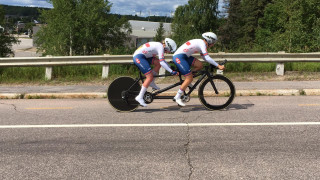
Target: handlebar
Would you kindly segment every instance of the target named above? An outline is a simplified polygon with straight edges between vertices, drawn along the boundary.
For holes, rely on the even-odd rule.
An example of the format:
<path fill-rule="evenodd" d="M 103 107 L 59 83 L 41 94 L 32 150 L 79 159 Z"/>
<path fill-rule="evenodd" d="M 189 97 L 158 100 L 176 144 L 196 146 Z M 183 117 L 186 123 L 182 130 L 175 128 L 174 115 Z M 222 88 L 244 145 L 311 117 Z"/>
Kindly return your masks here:
<path fill-rule="evenodd" d="M 219 65 L 223 65 L 227 63 L 227 59 L 226 59 L 220 63 L 219 64 Z"/>
<path fill-rule="evenodd" d="M 219 69 L 219 68 L 211 64 L 210 65 L 210 71 L 213 71 L 213 69 Z M 217 64 L 221 65 L 225 65 L 227 63 L 227 59 L 225 59 L 225 60 Z"/>

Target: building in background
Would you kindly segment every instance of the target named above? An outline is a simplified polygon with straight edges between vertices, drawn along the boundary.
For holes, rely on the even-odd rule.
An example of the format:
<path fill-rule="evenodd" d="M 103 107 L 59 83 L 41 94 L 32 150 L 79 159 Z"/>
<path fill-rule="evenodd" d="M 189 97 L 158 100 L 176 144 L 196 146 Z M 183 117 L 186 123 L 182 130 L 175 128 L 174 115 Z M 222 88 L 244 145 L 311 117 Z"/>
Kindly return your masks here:
<path fill-rule="evenodd" d="M 136 46 L 134 47 L 138 47 L 143 44 L 147 42 L 152 41 L 155 36 L 160 23 L 158 22 L 143 21 L 129 20 L 130 25 L 131 23 L 132 29 L 132 33 L 131 35 L 132 39 L 132 43 Z M 164 37 L 165 36 L 166 37 L 171 35 L 171 23 L 163 23 L 163 27 L 165 31 Z"/>
<path fill-rule="evenodd" d="M 135 48 L 147 42 L 152 41 L 156 34 L 157 30 L 159 27 L 160 23 L 158 22 L 143 21 L 129 20 L 129 24 L 130 23 L 132 27 L 131 42 L 129 45 L 131 45 L 135 46 Z M 164 36 L 167 37 L 171 35 L 171 23 L 163 23 L 163 27 L 165 31 L 165 32 Z M 35 35 L 38 31 L 43 25 L 39 24 L 35 24 L 37 25 L 33 27 L 33 34 Z M 36 38 L 34 35 L 33 38 L 34 42 L 35 42 Z M 33 45 L 36 46 L 36 44 Z"/>

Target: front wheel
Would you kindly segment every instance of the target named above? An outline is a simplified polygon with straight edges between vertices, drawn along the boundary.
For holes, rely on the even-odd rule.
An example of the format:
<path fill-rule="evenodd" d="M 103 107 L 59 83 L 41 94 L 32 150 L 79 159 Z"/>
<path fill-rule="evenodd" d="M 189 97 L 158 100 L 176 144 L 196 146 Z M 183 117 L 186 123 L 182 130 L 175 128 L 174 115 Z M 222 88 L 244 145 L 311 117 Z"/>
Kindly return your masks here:
<path fill-rule="evenodd" d="M 211 110 L 219 110 L 228 107 L 232 102 L 235 96 L 235 88 L 233 84 L 227 77 L 219 75 L 215 75 L 210 78 L 208 78 L 202 82 L 199 88 L 198 94 L 201 102 L 205 107 Z"/>
<path fill-rule="evenodd" d="M 109 85 L 107 95 L 109 101 L 112 107 L 119 111 L 132 111 L 136 109 L 139 104 L 136 100 L 135 102 L 135 97 L 137 96 L 141 88 L 139 82 L 134 80 L 130 77 L 120 77 L 116 79 Z"/>

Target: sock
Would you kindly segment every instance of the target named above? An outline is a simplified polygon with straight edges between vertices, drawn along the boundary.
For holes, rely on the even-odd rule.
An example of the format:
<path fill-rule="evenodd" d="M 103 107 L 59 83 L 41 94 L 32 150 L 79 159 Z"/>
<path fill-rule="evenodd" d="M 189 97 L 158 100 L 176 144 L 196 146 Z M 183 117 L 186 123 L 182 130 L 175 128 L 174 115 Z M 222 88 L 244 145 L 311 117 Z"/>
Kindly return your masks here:
<path fill-rule="evenodd" d="M 175 97 L 173 98 L 176 99 L 180 99 L 182 94 L 184 91 L 180 89 L 179 89 Z"/>
<path fill-rule="evenodd" d="M 144 95 L 147 90 L 147 88 L 142 85 L 141 88 L 141 89 L 138 96 L 136 97 L 140 99 L 143 98 Z"/>

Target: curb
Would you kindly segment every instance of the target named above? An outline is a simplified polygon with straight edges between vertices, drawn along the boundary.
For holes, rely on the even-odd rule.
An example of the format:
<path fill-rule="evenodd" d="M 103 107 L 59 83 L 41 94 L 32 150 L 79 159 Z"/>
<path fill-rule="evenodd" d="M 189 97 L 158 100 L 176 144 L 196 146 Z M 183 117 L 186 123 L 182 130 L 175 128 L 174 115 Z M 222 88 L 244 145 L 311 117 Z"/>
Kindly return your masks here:
<path fill-rule="evenodd" d="M 23 94 L 11 93 L 0 94 L 0 99 L 88 99 L 103 98 L 107 98 L 106 93 L 99 92 L 95 92 L 93 93 L 27 93 Z"/>
<path fill-rule="evenodd" d="M 23 93 L 0 93 L 0 99 L 89 99 L 102 98 L 106 98 L 107 96 L 105 92 L 87 92 L 85 93 Z M 302 95 L 311 96 L 320 96 L 320 89 L 300 89 L 302 90 L 294 89 L 279 89 L 277 90 L 236 90 L 236 96 L 304 96 Z M 161 94 L 161 95 L 166 96 L 174 96 L 176 93 L 176 91 L 169 91 Z M 197 96 L 197 90 L 190 95 L 193 96 Z"/>

